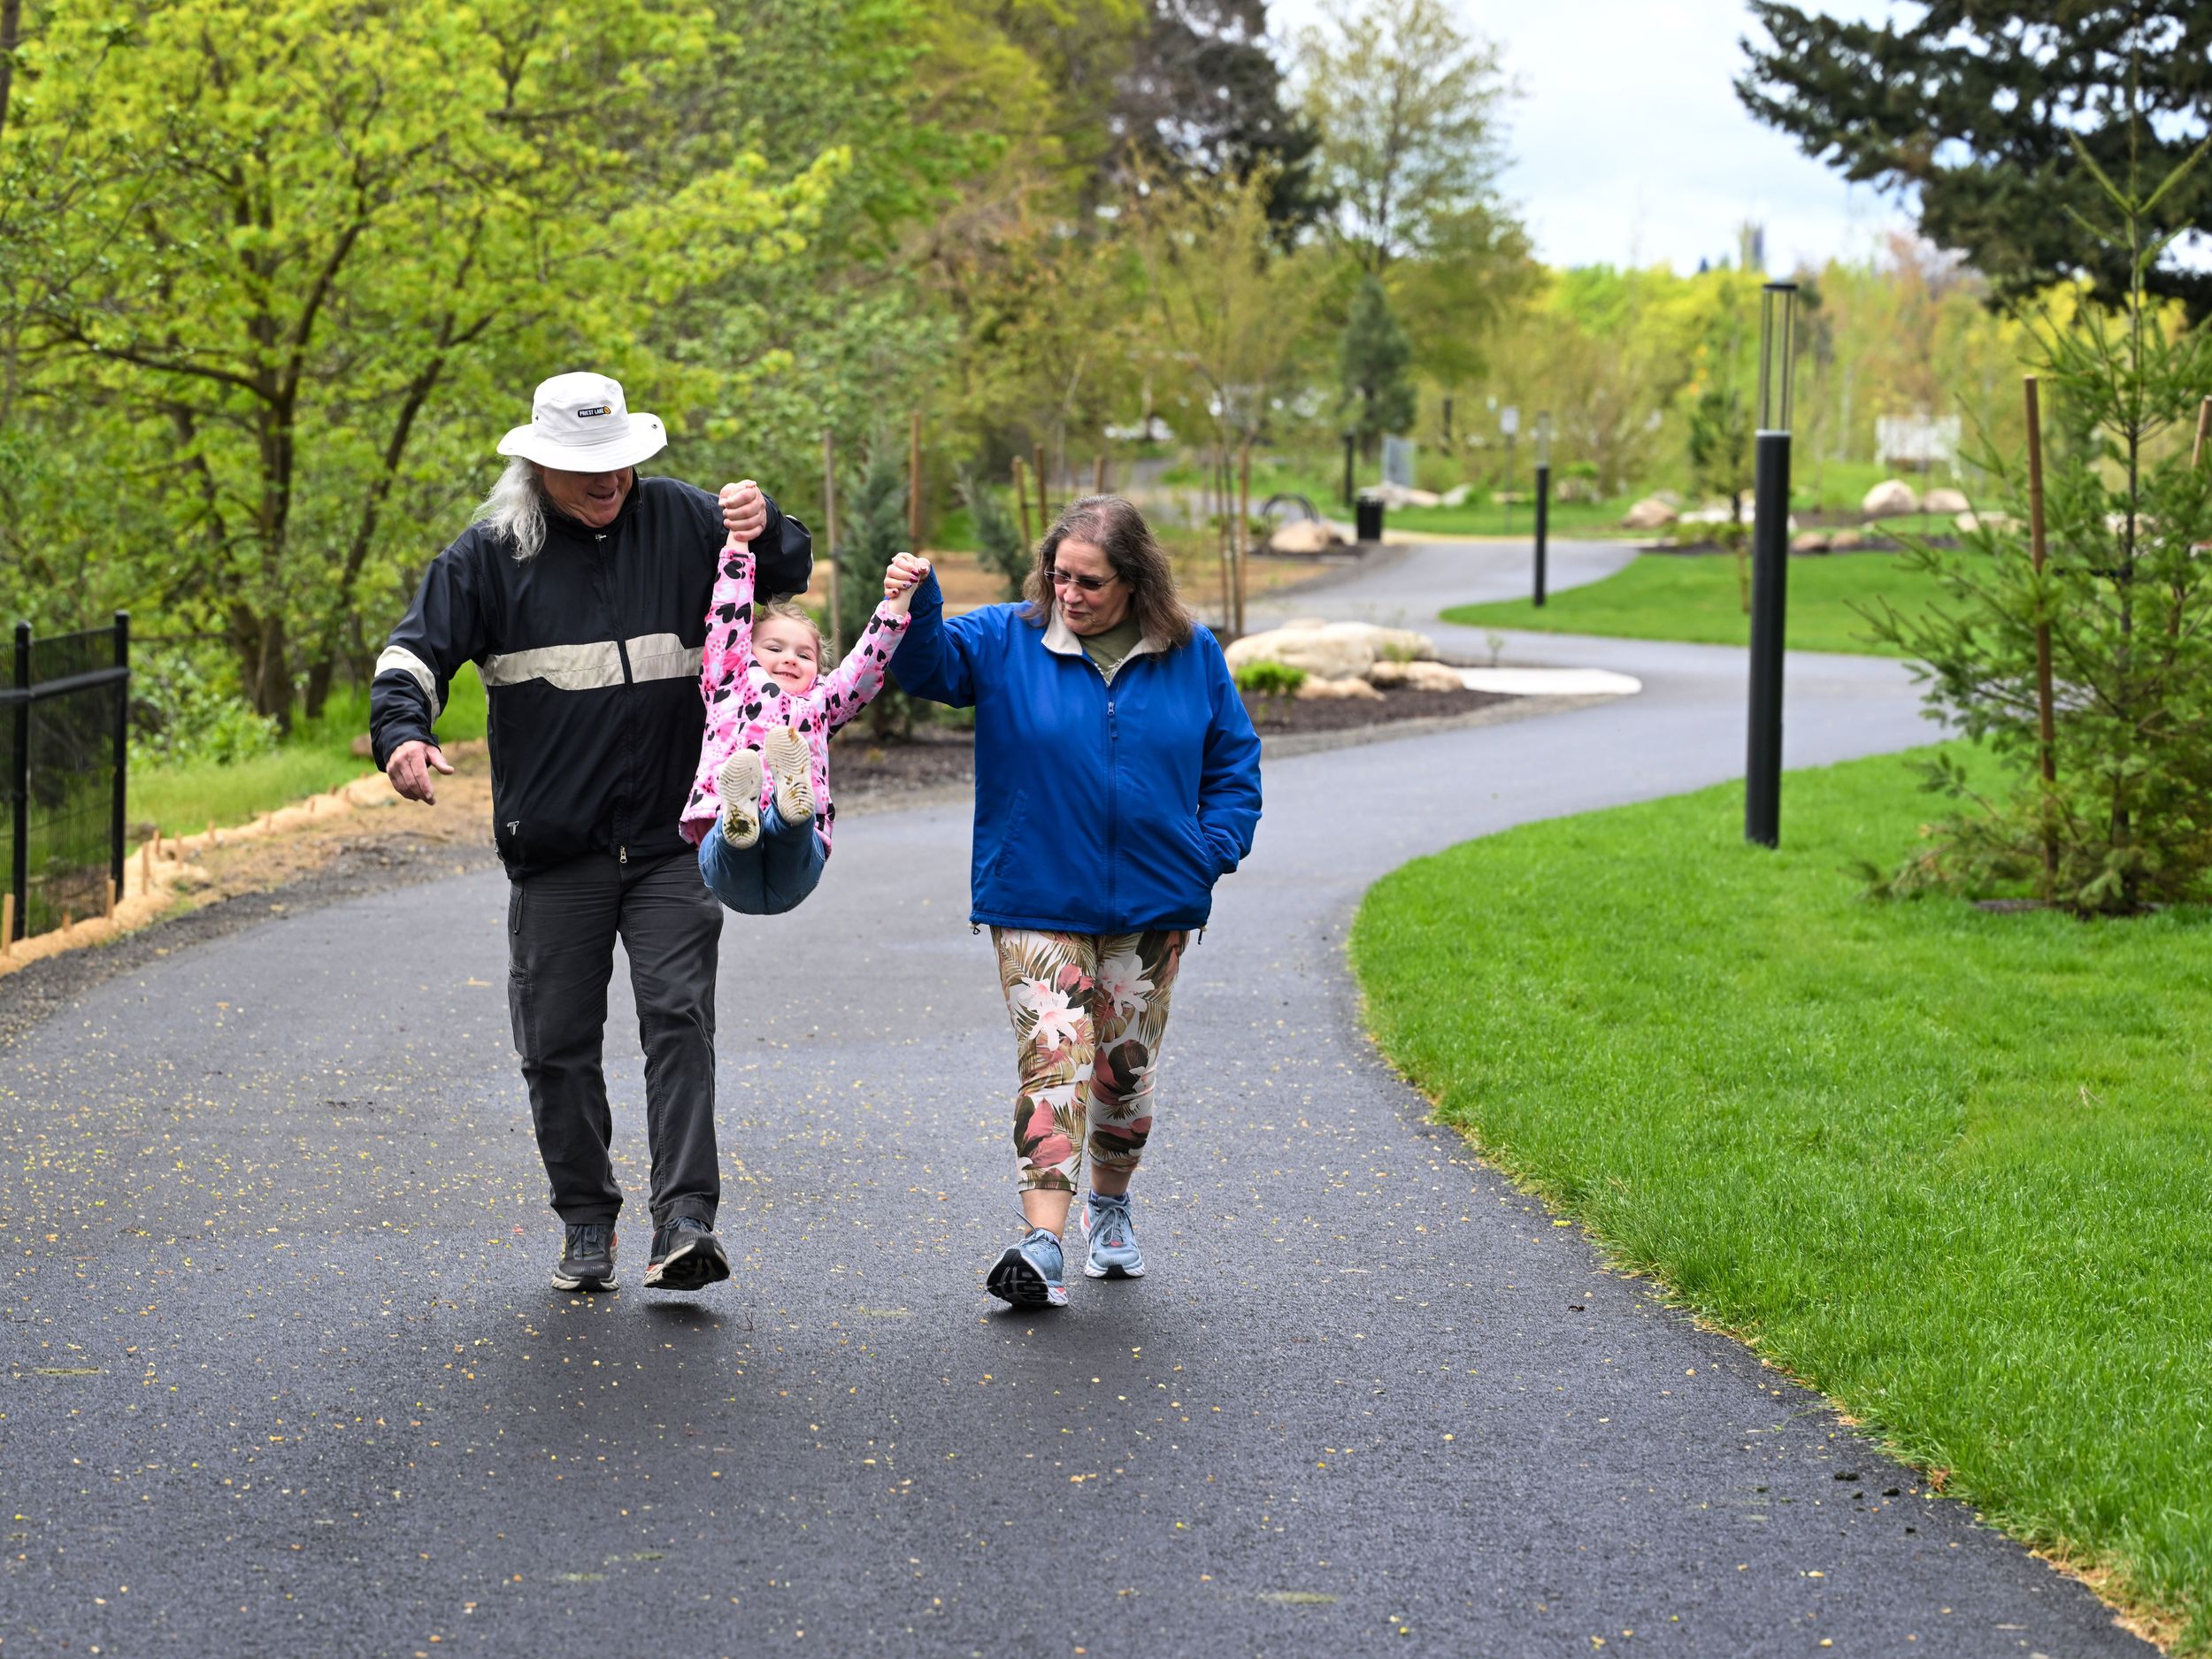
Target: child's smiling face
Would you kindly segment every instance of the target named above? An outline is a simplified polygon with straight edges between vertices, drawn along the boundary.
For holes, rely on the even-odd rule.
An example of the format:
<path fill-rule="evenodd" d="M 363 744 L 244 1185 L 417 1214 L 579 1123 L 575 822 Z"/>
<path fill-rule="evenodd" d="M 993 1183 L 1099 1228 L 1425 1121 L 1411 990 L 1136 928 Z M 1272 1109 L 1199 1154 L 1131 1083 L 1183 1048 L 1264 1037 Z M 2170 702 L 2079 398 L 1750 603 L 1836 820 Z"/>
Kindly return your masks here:
<path fill-rule="evenodd" d="M 787 618 L 771 614 L 754 631 L 753 655 L 761 667 L 789 693 L 801 695 L 810 688 L 818 675 L 820 646 L 812 628 Z"/>

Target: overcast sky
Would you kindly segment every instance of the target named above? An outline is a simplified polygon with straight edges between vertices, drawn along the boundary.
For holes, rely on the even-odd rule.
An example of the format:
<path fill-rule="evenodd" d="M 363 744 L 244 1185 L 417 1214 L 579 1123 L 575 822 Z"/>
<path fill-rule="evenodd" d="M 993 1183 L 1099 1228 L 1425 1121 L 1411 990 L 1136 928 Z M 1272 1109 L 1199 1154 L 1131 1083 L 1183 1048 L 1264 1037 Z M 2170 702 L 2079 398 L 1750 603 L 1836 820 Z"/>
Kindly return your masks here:
<path fill-rule="evenodd" d="M 1739 40 L 1750 26 L 1743 5 L 1722 0 L 1450 0 L 1466 27 L 1495 41 L 1522 95 L 1509 104 L 1511 165 L 1502 182 L 1533 235 L 1539 257 L 1554 265 L 1670 263 L 1683 272 L 1734 253 L 1738 227 L 1747 218 L 1765 223 L 1768 269 L 1779 272 L 1833 255 L 1864 256 L 1886 231 L 1908 222 L 1894 201 L 1863 187 L 1847 187 L 1833 172 L 1801 154 L 1790 139 L 1754 121 L 1737 99 L 1731 84 L 1744 65 Z M 1321 15 L 1317 0 L 1271 0 L 1271 29 L 1286 38 Z M 1821 9 L 1836 15 L 1880 16 L 1886 0 L 1826 0 Z"/>

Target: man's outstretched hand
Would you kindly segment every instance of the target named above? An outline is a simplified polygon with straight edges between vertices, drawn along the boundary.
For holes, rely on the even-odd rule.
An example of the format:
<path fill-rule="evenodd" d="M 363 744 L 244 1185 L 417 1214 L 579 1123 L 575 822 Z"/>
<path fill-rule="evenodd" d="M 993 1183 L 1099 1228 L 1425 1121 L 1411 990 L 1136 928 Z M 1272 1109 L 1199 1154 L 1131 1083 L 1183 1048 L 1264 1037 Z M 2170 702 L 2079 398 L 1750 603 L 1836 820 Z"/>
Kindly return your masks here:
<path fill-rule="evenodd" d="M 396 792 L 403 797 L 434 805 L 436 798 L 434 773 L 453 774 L 454 769 L 445 761 L 438 746 L 419 741 L 410 741 L 400 745 L 394 752 L 385 770 Z"/>
<path fill-rule="evenodd" d="M 726 529 L 732 539 L 750 543 L 765 529 L 768 516 L 765 501 L 757 483 L 747 480 L 725 485 L 719 494 L 719 503 Z"/>

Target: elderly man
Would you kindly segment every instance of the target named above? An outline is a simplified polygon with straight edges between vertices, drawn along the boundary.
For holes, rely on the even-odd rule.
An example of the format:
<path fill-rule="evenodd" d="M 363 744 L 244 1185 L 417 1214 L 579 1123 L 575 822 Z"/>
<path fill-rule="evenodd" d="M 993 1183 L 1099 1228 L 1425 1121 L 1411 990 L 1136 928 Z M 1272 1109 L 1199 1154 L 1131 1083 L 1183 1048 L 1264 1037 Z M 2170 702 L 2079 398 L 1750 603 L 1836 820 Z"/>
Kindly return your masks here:
<path fill-rule="evenodd" d="M 615 1287 L 616 1219 L 623 1200 L 610 1159 L 611 1121 L 601 1060 L 607 989 L 618 937 L 627 953 L 644 1053 L 654 1232 L 646 1285 L 691 1291 L 727 1277 L 727 1256 L 713 1232 L 719 1192 L 713 1048 L 717 951 L 723 915 L 677 825 L 697 765 L 704 719 L 698 684 L 707 610 L 725 531 L 753 543 L 764 592 L 801 592 L 811 573 L 809 533 L 749 482 L 714 495 L 671 478 L 640 478 L 634 469 L 666 443 L 656 416 L 627 412 L 620 384 L 598 373 L 566 373 L 538 386 L 531 419 L 497 446 L 511 463 L 468 529 L 436 558 L 376 665 L 370 716 L 375 754 L 402 796 L 430 803 L 446 764 L 432 730 L 459 665 L 475 662 L 489 697 L 494 838 L 509 876 L 510 1003 L 513 1033 L 565 1247 L 552 1282 L 564 1290 Z"/>

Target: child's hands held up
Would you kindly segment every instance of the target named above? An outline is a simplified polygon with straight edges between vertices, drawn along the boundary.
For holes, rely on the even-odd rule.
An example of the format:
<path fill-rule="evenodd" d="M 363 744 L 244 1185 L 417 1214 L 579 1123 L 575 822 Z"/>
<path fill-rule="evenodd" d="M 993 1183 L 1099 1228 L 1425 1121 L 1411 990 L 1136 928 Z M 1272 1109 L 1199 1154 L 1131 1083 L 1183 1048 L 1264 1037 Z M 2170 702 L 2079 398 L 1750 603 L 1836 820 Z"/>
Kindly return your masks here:
<path fill-rule="evenodd" d="M 907 614 L 914 592 L 931 570 L 931 563 L 926 557 L 908 552 L 902 552 L 895 556 L 886 572 L 884 585 L 886 601 L 895 614 Z"/>

